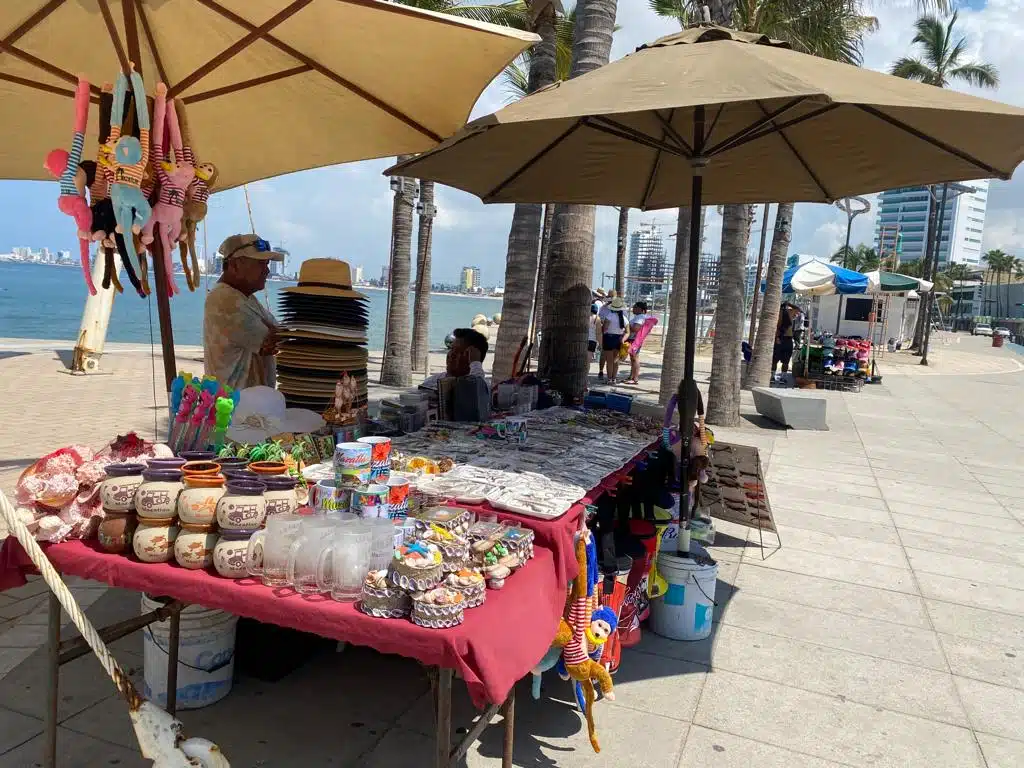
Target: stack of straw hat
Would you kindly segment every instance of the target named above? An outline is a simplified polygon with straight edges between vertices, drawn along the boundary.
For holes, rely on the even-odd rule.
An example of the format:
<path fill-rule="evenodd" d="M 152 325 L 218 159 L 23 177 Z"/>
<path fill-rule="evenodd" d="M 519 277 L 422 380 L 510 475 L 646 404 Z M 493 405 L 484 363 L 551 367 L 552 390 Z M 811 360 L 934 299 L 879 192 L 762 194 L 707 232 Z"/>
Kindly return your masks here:
<path fill-rule="evenodd" d="M 367 343 L 368 312 L 367 297 L 353 290 L 349 263 L 334 259 L 307 259 L 301 266 L 297 285 L 283 289 L 279 301 L 279 319 L 284 330 L 277 360 L 277 384 L 289 407 L 300 407 L 322 412 L 333 404 L 336 383 L 345 371 L 357 382 L 357 396 L 354 408 L 367 405 Z"/>

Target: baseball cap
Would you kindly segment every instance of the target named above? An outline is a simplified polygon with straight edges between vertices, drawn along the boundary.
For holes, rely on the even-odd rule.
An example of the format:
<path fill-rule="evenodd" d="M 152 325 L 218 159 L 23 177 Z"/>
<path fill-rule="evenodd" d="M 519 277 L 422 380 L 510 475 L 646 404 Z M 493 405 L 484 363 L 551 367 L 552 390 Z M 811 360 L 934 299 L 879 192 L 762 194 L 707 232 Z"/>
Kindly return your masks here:
<path fill-rule="evenodd" d="M 255 234 L 237 234 L 224 239 L 218 250 L 219 255 L 226 261 L 231 258 L 240 257 L 245 257 L 257 260 L 283 262 L 285 257 L 282 253 L 272 250 L 270 243 Z"/>

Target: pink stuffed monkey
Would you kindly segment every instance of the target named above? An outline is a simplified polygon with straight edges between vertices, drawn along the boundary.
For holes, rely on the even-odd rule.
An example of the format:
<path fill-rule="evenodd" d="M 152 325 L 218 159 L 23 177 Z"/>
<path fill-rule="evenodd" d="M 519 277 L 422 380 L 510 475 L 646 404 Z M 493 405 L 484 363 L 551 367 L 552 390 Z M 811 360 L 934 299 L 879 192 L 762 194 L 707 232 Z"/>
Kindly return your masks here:
<path fill-rule="evenodd" d="M 92 212 L 85 195 L 86 183 L 85 172 L 79 166 L 82 159 L 90 98 L 90 86 L 85 78 L 79 77 L 75 97 L 75 126 L 71 152 L 61 149 L 54 149 L 47 154 L 44 166 L 60 183 L 60 195 L 58 199 L 58 207 L 60 211 L 74 218 L 78 232 L 81 263 L 86 283 L 90 294 L 95 295 L 97 291 L 91 277 L 90 260 L 90 243 L 92 236 Z"/>

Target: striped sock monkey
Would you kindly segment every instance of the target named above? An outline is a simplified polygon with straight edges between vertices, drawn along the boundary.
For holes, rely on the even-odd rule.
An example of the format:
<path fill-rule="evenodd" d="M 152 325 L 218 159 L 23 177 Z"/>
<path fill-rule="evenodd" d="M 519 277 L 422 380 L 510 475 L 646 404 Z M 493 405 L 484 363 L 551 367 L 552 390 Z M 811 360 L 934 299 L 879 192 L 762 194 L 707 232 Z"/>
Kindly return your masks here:
<path fill-rule="evenodd" d="M 115 85 L 111 117 L 111 141 L 113 145 L 113 182 L 111 186 L 111 197 L 116 223 L 116 232 L 123 234 L 127 260 L 136 273 L 140 272 L 139 259 L 131 233 L 139 233 L 142 227 L 150 218 L 152 208 L 140 188 L 149 156 L 150 124 L 143 82 L 141 76 L 132 65 L 131 82 L 135 100 L 135 108 L 139 130 L 139 138 L 120 135 L 129 78 L 120 72 Z"/>
<path fill-rule="evenodd" d="M 212 162 L 198 162 L 193 152 L 191 135 L 184 106 L 176 112 L 180 129 L 177 141 L 181 147 L 186 162 L 192 164 L 195 169 L 195 176 L 187 191 L 183 212 L 183 225 L 180 240 L 180 256 L 190 290 L 195 290 L 199 283 L 200 274 L 196 248 L 196 232 L 198 223 L 204 220 L 208 211 L 209 188 L 216 183 L 217 169 Z M 191 276 L 188 262 L 191 257 Z"/>

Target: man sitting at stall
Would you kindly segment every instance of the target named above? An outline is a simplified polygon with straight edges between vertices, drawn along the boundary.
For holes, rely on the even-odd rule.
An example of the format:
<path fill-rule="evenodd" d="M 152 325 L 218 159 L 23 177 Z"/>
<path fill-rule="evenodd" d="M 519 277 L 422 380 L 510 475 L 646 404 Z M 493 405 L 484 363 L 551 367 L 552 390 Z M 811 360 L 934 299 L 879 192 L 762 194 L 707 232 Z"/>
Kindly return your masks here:
<path fill-rule="evenodd" d="M 216 377 L 222 384 L 238 389 L 258 385 L 276 386 L 275 356 L 278 342 L 278 327 L 273 315 L 254 294 L 264 288 L 269 272 L 269 261 L 284 261 L 284 254 L 272 251 L 269 243 L 255 235 L 238 234 L 227 238 L 217 251 L 223 260 L 222 274 L 217 284 L 207 295 L 205 302 L 203 336 L 205 374 Z"/>
<path fill-rule="evenodd" d="M 427 378 L 420 386 L 429 389 L 437 389 L 439 381 L 444 378 L 469 376 L 481 378 L 489 386 L 482 364 L 490 347 L 488 341 L 480 332 L 470 328 L 460 328 L 454 330 L 446 359 L 446 371 Z"/>

